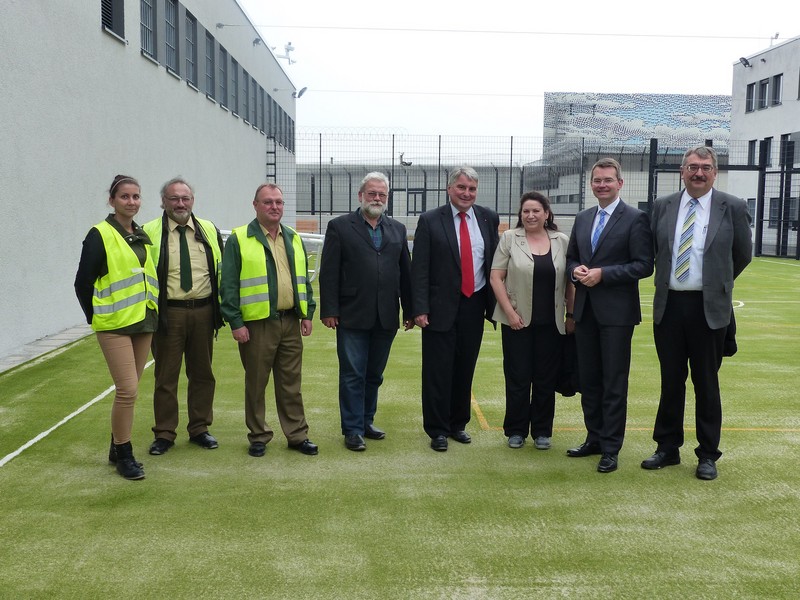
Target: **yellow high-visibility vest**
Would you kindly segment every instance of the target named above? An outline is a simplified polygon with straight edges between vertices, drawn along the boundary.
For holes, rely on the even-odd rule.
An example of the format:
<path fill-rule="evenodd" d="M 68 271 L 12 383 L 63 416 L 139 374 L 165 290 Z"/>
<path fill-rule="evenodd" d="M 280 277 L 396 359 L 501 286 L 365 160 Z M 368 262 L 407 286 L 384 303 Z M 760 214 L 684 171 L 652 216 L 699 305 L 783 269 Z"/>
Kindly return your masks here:
<path fill-rule="evenodd" d="M 104 221 L 94 226 L 100 233 L 103 240 L 107 258 L 108 273 L 95 281 L 92 301 L 93 309 L 92 328 L 96 331 L 107 331 L 119 329 L 142 321 L 145 317 L 147 307 L 158 311 L 158 300 L 159 288 L 155 266 L 149 252 L 146 253 L 145 265 L 142 267 L 135 252 L 115 228 L 109 222 Z"/>
<path fill-rule="evenodd" d="M 241 313 L 244 321 L 249 321 L 267 318 L 270 314 L 269 289 L 266 260 L 264 246 L 256 237 L 247 235 L 248 225 L 233 229 L 232 235 L 236 235 L 239 245 L 241 257 L 240 283 L 239 288 Z M 293 284 L 299 305 L 295 307 L 303 319 L 308 313 L 306 278 L 307 270 L 306 255 L 300 238 L 296 231 L 287 226 L 283 226 L 284 232 L 290 234 L 294 260 Z"/>

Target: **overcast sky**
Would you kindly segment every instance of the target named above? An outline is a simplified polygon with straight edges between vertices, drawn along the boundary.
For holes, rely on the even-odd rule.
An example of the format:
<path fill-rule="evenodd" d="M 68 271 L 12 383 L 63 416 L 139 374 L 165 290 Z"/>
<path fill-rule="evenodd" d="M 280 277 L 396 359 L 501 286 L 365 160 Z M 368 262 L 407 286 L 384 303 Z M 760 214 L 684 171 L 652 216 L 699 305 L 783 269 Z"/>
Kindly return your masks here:
<path fill-rule="evenodd" d="M 749 56 L 768 47 L 777 33 L 779 42 L 800 34 L 786 27 L 800 24 L 800 4 L 796 0 L 675 2 L 659 3 L 625 0 L 605 4 L 584 0 L 531 2 L 505 0 L 452 2 L 432 0 L 399 0 L 395 2 L 308 0 L 238 0 L 276 54 L 284 54 L 284 44 L 292 42 L 294 65 L 280 60 L 296 87 L 309 89 L 297 103 L 297 127 L 317 130 L 365 132 L 375 130 L 412 134 L 541 136 L 544 91 L 647 93 L 731 94 L 732 65 L 742 56 Z"/>

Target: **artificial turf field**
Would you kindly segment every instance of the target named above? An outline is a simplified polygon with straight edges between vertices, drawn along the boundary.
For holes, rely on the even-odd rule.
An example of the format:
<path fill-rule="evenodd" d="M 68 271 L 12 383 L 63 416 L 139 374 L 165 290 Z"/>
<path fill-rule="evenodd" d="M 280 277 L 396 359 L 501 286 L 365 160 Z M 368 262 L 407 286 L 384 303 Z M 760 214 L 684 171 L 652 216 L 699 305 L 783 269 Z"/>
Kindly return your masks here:
<path fill-rule="evenodd" d="M 800 262 L 757 258 L 737 281 L 735 292 L 739 353 L 725 360 L 721 372 L 724 420 L 718 480 L 707 482 L 694 478 L 693 398 L 687 402 L 687 440 L 680 465 L 651 473 L 638 466 L 655 448 L 651 435 L 658 399 L 658 366 L 652 339 L 652 280 L 641 282 L 644 321 L 635 331 L 629 398 L 628 429 L 617 473 L 597 474 L 597 458 L 566 458 L 566 449 L 584 440 L 579 398 L 558 398 L 552 450 L 508 449 L 501 429 L 504 407 L 500 334 L 487 327 L 475 379 L 471 446 L 451 442 L 448 453 L 433 453 L 421 428 L 419 330 L 398 333 L 382 387 L 376 424 L 388 432 L 385 441 L 370 441 L 364 454 L 345 450 L 339 430 L 335 336 L 317 320 L 305 346 L 303 388 L 311 439 L 320 446 L 320 455 L 311 458 L 289 450 L 278 427 L 269 386 L 267 421 L 277 430 L 264 458 L 249 458 L 243 418 L 243 373 L 229 329 L 222 329 L 214 352 L 217 387 L 213 432 L 221 446 L 211 452 L 189 444 L 184 430 L 168 454 L 156 457 L 146 454 L 152 435 L 152 366 L 143 375 L 133 437 L 136 456 L 144 465 L 146 480 L 126 482 L 107 463 L 111 393 L 12 457 L 17 450 L 108 389 L 112 382 L 93 336 L 0 375 L 0 598 L 401 598 L 418 599 L 517 598 L 800 598 L 800 393 Z"/>

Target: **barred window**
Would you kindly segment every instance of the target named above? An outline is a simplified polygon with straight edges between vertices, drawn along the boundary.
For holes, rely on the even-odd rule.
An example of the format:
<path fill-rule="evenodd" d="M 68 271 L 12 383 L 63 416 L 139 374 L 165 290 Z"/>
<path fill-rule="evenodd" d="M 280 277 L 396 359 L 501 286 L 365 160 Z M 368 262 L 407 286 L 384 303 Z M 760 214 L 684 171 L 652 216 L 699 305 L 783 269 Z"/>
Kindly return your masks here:
<path fill-rule="evenodd" d="M 177 0 L 166 0 L 165 7 L 165 46 L 166 52 L 165 61 L 166 67 L 176 73 L 178 72 L 178 56 L 177 45 L 178 41 L 177 24 Z"/>
<path fill-rule="evenodd" d="M 198 83 L 197 68 L 197 23 L 195 18 L 187 11 L 185 21 L 185 62 L 186 68 L 185 75 L 187 82 L 197 87 Z"/>
<path fill-rule="evenodd" d="M 222 107 L 227 107 L 228 103 L 227 80 L 228 82 L 228 54 L 224 47 L 220 45 L 219 54 L 219 94 L 217 99 Z"/>
<path fill-rule="evenodd" d="M 215 93 L 215 42 L 213 37 L 210 33 L 206 32 L 205 81 L 205 90 L 208 96 L 214 99 Z"/>
<path fill-rule="evenodd" d="M 155 0 L 140 0 L 140 19 L 141 41 L 141 49 L 142 53 L 156 60 L 156 47 L 155 24 L 156 15 L 155 8 Z"/>

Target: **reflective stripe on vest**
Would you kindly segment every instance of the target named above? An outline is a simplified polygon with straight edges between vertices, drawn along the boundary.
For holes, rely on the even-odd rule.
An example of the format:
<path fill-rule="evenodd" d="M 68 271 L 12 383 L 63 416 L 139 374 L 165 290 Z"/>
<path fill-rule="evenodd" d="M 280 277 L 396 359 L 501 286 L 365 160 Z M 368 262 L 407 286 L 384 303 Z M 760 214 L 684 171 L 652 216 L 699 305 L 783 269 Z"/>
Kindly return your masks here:
<path fill-rule="evenodd" d="M 264 246 L 256 237 L 247 235 L 248 225 L 233 229 L 232 235 L 236 235 L 239 243 L 241 258 L 240 283 L 240 308 L 243 320 L 249 321 L 267 318 L 270 314 L 269 289 L 266 260 Z M 285 233 L 291 234 L 294 259 L 294 275 L 293 284 L 299 305 L 295 308 L 302 317 L 307 316 L 308 306 L 306 278 L 307 268 L 305 252 L 299 235 L 291 228 L 283 225 Z"/>
<path fill-rule="evenodd" d="M 106 250 L 108 273 L 94 282 L 92 329 L 96 331 L 107 331 L 117 329 L 140 322 L 145 318 L 147 307 L 157 311 L 159 287 L 154 264 L 149 253 L 146 254 L 145 267 L 141 266 L 138 258 L 131 247 L 112 225 L 104 221 L 94 226 L 100 233 Z"/>
<path fill-rule="evenodd" d="M 217 280 L 218 288 L 221 274 L 221 268 L 222 252 L 219 246 L 215 225 L 210 221 L 195 217 L 196 222 L 199 224 L 204 233 L 206 239 L 209 243 L 211 247 Z M 143 225 L 142 228 L 149 236 L 152 243 L 149 249 L 153 262 L 157 267 L 160 256 L 162 236 L 162 216 Z"/>

